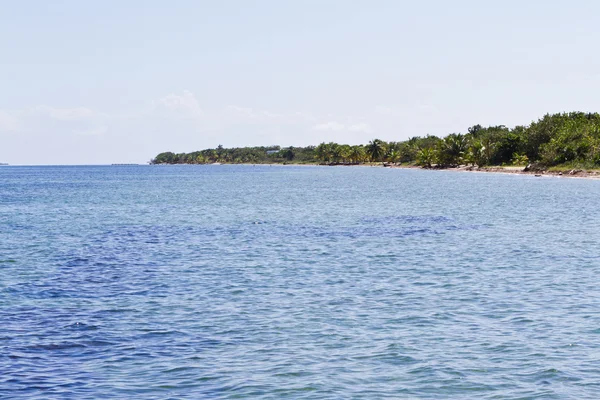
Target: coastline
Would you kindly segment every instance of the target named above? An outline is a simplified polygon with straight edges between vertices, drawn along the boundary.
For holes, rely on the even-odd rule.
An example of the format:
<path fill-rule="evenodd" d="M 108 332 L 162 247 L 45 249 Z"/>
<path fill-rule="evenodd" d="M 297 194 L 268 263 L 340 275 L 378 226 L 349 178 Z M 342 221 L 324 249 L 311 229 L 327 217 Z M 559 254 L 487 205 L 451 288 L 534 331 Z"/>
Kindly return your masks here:
<path fill-rule="evenodd" d="M 600 113 L 582 112 L 565 112 L 545 115 L 527 125 L 519 125 L 512 129 L 502 125 L 484 127 L 478 124 L 468 128 L 466 133 L 452 133 L 442 137 L 433 135 L 415 136 L 403 141 L 386 141 L 376 138 L 365 144 L 348 144 L 331 142 L 301 147 L 272 145 L 265 146 L 225 147 L 221 145 L 187 153 L 162 152 L 150 160 L 151 164 L 198 164 L 225 163 L 229 164 L 296 165 L 362 166 L 407 167 L 420 166 L 424 169 L 442 169 L 464 171 L 526 174 L 542 176 L 597 178 L 600 171 Z"/>
<path fill-rule="evenodd" d="M 379 168 L 402 169 L 409 169 L 435 171 L 466 172 L 475 173 L 489 173 L 519 175 L 526 175 L 538 177 L 572 178 L 595 179 L 600 179 L 600 170 L 594 171 L 575 169 L 560 171 L 545 170 L 539 171 L 526 170 L 526 167 L 520 166 L 496 166 L 482 167 L 461 165 L 457 167 L 441 168 L 429 168 L 413 165 L 408 165 L 377 163 L 342 164 L 304 163 L 208 163 L 203 164 L 153 164 L 156 165 L 212 165 L 216 166 L 225 165 L 250 166 L 271 166 L 294 167 L 358 167 Z"/>
<path fill-rule="evenodd" d="M 462 166 L 451 168 L 426 168 L 415 166 L 391 165 L 387 168 L 425 169 L 423 170 L 442 171 L 464 172 L 483 173 L 492 173 L 518 175 L 526 175 L 538 177 L 574 178 L 595 179 L 600 179 L 600 171 L 590 171 L 575 169 L 564 171 L 549 171 L 551 170 L 536 171 L 526 170 L 526 167 L 512 167 L 494 166 L 486 167 Z"/>

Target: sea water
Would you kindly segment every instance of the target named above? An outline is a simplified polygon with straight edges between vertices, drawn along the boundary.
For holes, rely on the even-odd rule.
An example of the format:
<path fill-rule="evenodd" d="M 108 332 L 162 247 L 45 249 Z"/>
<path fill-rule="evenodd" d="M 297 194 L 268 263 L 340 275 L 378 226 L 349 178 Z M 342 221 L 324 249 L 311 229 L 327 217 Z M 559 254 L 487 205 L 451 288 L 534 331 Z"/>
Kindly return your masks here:
<path fill-rule="evenodd" d="M 146 166 L 0 167 L 0 397 L 52 399 L 241 399 L 382 399 L 600 399 L 600 211 L 600 181 L 496 174 L 356 167 L 222 166 Z"/>

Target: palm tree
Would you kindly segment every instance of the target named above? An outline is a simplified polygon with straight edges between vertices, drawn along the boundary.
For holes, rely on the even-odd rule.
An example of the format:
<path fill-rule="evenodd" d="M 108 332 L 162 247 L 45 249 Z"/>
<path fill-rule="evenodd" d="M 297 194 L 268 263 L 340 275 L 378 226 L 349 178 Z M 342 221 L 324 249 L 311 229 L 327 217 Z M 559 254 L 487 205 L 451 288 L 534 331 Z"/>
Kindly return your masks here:
<path fill-rule="evenodd" d="M 345 144 L 339 146 L 339 153 L 341 158 L 344 163 L 347 163 L 350 158 L 351 152 L 351 148 L 349 145 Z"/>
<path fill-rule="evenodd" d="M 480 140 L 473 140 L 469 148 L 465 159 L 473 165 L 476 165 L 480 167 L 484 166 L 487 162 L 486 152 L 486 148 Z"/>
<path fill-rule="evenodd" d="M 440 165 L 449 166 L 454 166 L 458 165 L 462 162 L 466 150 L 467 142 L 465 136 L 461 134 L 450 134 L 443 139 L 439 144 L 438 151 L 438 157 Z"/>
<path fill-rule="evenodd" d="M 342 158 L 342 146 L 336 143 L 330 141 L 329 145 L 331 150 L 332 158 L 334 163 L 339 163 Z"/>
<path fill-rule="evenodd" d="M 365 151 L 363 146 L 361 145 L 355 145 L 357 146 L 352 146 L 350 152 L 350 158 L 353 163 L 358 163 L 364 160 L 366 155 L 365 156 Z"/>
<path fill-rule="evenodd" d="M 397 163 L 401 158 L 401 153 L 398 151 L 394 149 L 394 150 L 389 151 L 387 155 L 386 156 L 387 161 L 394 163 Z"/>
<path fill-rule="evenodd" d="M 433 163 L 435 162 L 435 155 L 436 157 L 435 151 L 431 148 L 423 148 L 417 152 L 417 165 L 428 168 L 431 168 Z"/>
<path fill-rule="evenodd" d="M 327 143 L 323 142 L 322 141 L 315 149 L 315 157 L 319 160 L 325 162 L 329 162 L 329 161 L 331 157 L 331 151 L 330 147 Z"/>
<path fill-rule="evenodd" d="M 386 151 L 386 143 L 379 139 L 375 139 L 370 141 L 366 148 L 366 152 L 372 162 L 382 161 Z"/>

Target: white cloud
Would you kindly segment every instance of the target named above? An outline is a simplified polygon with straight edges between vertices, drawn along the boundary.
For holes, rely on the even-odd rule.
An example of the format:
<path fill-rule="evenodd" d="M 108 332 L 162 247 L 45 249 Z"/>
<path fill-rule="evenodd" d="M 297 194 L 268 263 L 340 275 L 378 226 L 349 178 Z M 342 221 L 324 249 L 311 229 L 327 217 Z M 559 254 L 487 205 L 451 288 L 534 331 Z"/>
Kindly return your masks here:
<path fill-rule="evenodd" d="M 73 129 L 72 132 L 73 133 L 77 135 L 88 136 L 92 136 L 101 135 L 107 132 L 109 127 L 105 126 L 99 126 L 97 127 L 93 127 L 81 129 Z"/>
<path fill-rule="evenodd" d="M 225 108 L 225 120 L 246 123 L 256 123 L 274 125 L 306 124 L 314 121 L 314 118 L 308 114 L 300 112 L 280 113 L 262 110 L 256 110 L 252 108 L 230 105 Z"/>
<path fill-rule="evenodd" d="M 318 124 L 313 126 L 312 128 L 313 130 L 322 131 L 340 131 L 345 129 L 345 125 L 335 121 L 330 121 L 330 122 Z"/>
<path fill-rule="evenodd" d="M 59 152 L 42 152 L 44 148 L 70 149 L 65 154 L 79 154 L 69 162 L 78 162 L 83 159 L 93 162 L 118 162 L 134 159 L 145 161 L 161 151 L 190 151 L 215 146 L 221 143 L 226 146 L 249 146 L 273 144 L 303 146 L 332 141 L 351 144 L 366 143 L 375 136 L 385 140 L 402 140 L 416 134 L 436 132 L 436 126 L 427 123 L 435 109 L 415 106 L 411 108 L 391 105 L 384 105 L 359 112 L 348 112 L 311 114 L 302 112 L 276 109 L 266 109 L 224 104 L 203 108 L 200 101 L 193 92 L 187 90 L 177 93 L 171 93 L 150 102 L 150 107 L 133 112 L 108 114 L 86 107 L 61 108 L 45 105 L 19 110 L 0 110 L 0 137 L 14 143 L 6 146 L 0 156 L 8 162 L 33 162 L 24 157 L 30 157 L 35 162 L 57 163 L 67 158 Z M 35 157 L 26 150 L 31 142 L 39 143 L 40 153 Z"/>
<path fill-rule="evenodd" d="M 276 114 L 258 111 L 256 111 L 251 108 L 228 105 L 225 110 L 227 116 L 231 117 L 237 121 L 248 122 L 254 123 L 259 122 L 273 121 L 278 119 L 280 116 Z"/>
<path fill-rule="evenodd" d="M 365 123 L 357 123 L 359 124 L 355 124 L 348 127 L 348 130 L 352 132 L 358 132 L 369 133 L 369 134 L 373 133 L 373 129 L 367 124 Z"/>
<path fill-rule="evenodd" d="M 155 101 L 151 113 L 169 117 L 182 118 L 203 118 L 204 113 L 198 101 L 193 93 L 187 90 L 184 90 L 182 95 L 172 93 Z"/>
<path fill-rule="evenodd" d="M 362 122 L 358 123 L 346 123 L 346 124 L 335 121 L 329 121 L 329 122 L 318 124 L 312 126 L 312 130 L 319 131 L 328 131 L 337 132 L 342 131 L 362 133 L 373 133 L 373 129 L 367 124 Z"/>
<path fill-rule="evenodd" d="M 434 112 L 438 111 L 436 107 L 432 105 L 428 104 L 422 104 L 418 106 L 418 110 L 425 111 L 429 111 Z"/>
<path fill-rule="evenodd" d="M 372 112 L 375 114 L 396 114 L 396 112 L 397 110 L 389 106 L 379 105 L 375 107 Z"/>
<path fill-rule="evenodd" d="M 71 108 L 65 108 L 63 109 L 50 107 L 45 105 L 41 105 L 31 109 L 31 113 L 35 115 L 46 116 L 56 120 L 63 121 L 79 121 L 96 117 L 100 115 L 87 108 L 83 107 Z"/>
<path fill-rule="evenodd" d="M 18 125 L 18 121 L 16 117 L 3 110 L 0 110 L 0 131 L 14 131 L 16 130 Z"/>

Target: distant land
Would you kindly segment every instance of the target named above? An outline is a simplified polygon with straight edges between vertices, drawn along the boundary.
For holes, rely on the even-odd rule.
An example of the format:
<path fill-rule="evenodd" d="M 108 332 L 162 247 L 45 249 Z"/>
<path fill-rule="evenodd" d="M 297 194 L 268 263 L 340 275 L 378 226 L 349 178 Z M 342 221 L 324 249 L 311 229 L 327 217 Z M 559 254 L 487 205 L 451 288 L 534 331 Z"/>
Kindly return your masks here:
<path fill-rule="evenodd" d="M 499 167 L 528 172 L 547 172 L 561 174 L 566 170 L 572 175 L 582 172 L 591 172 L 600 169 L 600 113 L 571 112 L 565 113 L 548 114 L 528 125 L 517 126 L 511 129 L 503 125 L 484 127 L 476 124 L 462 133 L 452 133 L 442 137 L 430 135 L 423 137 L 416 136 L 404 141 L 386 142 L 376 138 L 364 145 L 350 145 L 331 142 L 307 147 L 286 147 L 276 146 L 225 148 L 220 145 L 216 148 L 184 153 L 163 152 L 151 160 L 151 164 L 303 164 L 340 165 L 380 164 L 386 166 L 397 166 L 431 168 L 473 168 L 496 171 Z"/>

